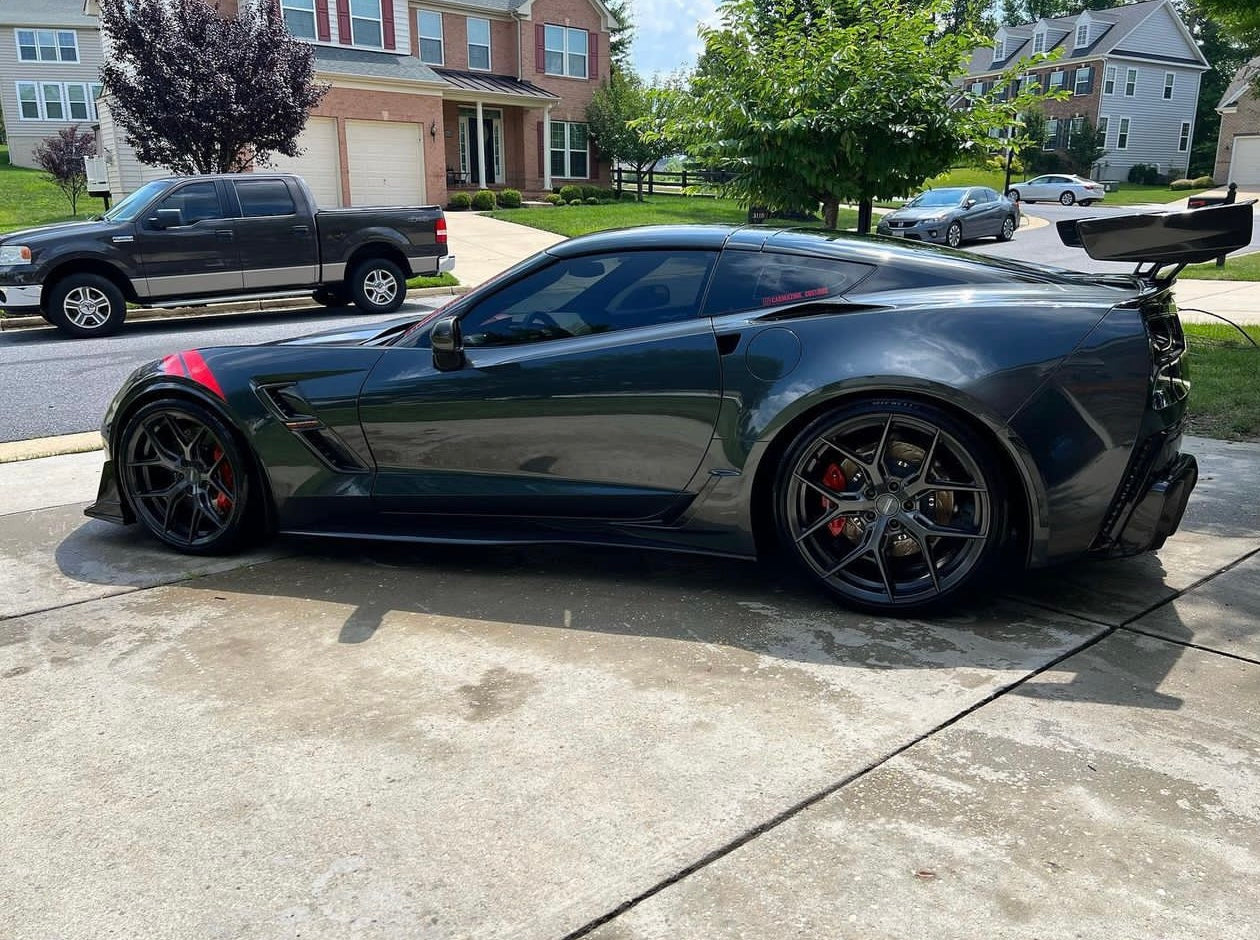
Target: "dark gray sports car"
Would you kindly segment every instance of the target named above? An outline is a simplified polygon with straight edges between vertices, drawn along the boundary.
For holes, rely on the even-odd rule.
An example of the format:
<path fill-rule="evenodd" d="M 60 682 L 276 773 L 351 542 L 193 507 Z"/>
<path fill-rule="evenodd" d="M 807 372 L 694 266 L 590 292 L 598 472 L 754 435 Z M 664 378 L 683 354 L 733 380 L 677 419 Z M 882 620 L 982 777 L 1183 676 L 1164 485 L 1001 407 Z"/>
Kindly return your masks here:
<path fill-rule="evenodd" d="M 854 607 L 898 613 L 927 607 L 986 584 L 1003 560 L 1033 567 L 1088 554 L 1130 554 L 1157 547 L 1176 529 L 1196 478 L 1195 460 L 1179 452 L 1187 394 L 1182 333 L 1169 289 L 1178 264 L 1216 256 L 1250 240 L 1251 205 L 1065 223 L 1062 236 L 1096 256 L 1148 262 L 1131 277 L 1040 270 L 932 247 L 832 233 L 731 227 L 653 227 L 597 234 L 560 243 L 423 319 L 266 345 L 185 351 L 137 370 L 110 405 L 103 429 L 109 454 L 92 516 L 142 525 L 181 552 L 226 552 L 265 531 L 443 542 L 580 542 L 751 556 L 784 554 Z"/>

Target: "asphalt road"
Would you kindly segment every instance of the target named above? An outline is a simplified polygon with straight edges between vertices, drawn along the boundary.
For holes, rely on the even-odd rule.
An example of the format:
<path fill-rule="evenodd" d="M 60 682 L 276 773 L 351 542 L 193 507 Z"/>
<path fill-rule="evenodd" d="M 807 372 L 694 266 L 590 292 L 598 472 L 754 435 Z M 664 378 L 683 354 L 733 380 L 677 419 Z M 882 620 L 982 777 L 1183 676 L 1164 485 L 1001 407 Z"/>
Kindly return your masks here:
<path fill-rule="evenodd" d="M 51 328 L 0 332 L 0 442 L 96 430 L 106 407 L 126 376 L 138 366 L 172 352 L 198 347 L 266 342 L 338 327 L 372 322 L 372 318 L 357 313 L 331 313 L 321 306 L 308 309 L 131 322 L 116 336 L 85 340 L 67 339 Z M 431 302 L 406 304 L 399 313 L 378 319 L 385 321 L 433 308 L 441 298 Z"/>

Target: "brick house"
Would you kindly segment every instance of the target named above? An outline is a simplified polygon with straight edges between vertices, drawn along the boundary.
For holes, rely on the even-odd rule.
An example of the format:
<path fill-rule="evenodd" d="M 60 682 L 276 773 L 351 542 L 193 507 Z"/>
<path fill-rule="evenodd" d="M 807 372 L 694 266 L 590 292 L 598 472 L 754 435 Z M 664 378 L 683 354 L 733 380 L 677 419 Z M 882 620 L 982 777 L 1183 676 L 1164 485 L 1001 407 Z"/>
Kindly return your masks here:
<path fill-rule="evenodd" d="M 1255 83 L 1260 77 L 1260 55 L 1239 69 L 1216 108 L 1222 117 L 1213 177 L 1221 184 L 1232 182 L 1251 187 L 1260 186 L 1260 97 L 1257 93 Z"/>
<path fill-rule="evenodd" d="M 1071 93 L 1065 100 L 1043 102 L 1048 134 L 1043 145 L 1046 151 L 1062 151 L 1086 118 L 1106 131 L 1106 154 L 1093 170 L 1098 178 L 1123 180 L 1134 163 L 1153 164 L 1166 176 L 1184 176 L 1188 167 L 1201 76 L 1209 67 L 1170 0 L 1147 0 L 1127 5 L 998 29 L 993 46 L 974 49 L 963 83 L 976 92 L 989 92 L 1003 72 L 1031 54 L 1061 50 L 1060 58 L 1025 72 L 1018 81 L 1039 83 L 1044 90 L 1063 88 Z"/>
<path fill-rule="evenodd" d="M 597 86 L 609 76 L 608 44 L 612 15 L 599 0 L 279 0 L 239 0 L 276 3 L 292 34 L 315 45 L 316 77 L 332 87 L 311 117 L 299 143 L 303 152 L 297 158 L 275 157 L 269 169 L 303 175 L 322 206 L 445 203 L 451 190 L 512 187 L 534 195 L 571 181 L 607 184 L 608 168 L 586 133 L 584 110 Z M 131 191 L 159 169 L 140 167 L 113 123 L 105 101 L 100 108 L 100 135 L 110 170 L 110 189 L 115 197 Z M 234 13 L 238 0 L 216 0 L 224 13 Z M 86 9 L 94 13 L 95 0 L 87 0 Z"/>

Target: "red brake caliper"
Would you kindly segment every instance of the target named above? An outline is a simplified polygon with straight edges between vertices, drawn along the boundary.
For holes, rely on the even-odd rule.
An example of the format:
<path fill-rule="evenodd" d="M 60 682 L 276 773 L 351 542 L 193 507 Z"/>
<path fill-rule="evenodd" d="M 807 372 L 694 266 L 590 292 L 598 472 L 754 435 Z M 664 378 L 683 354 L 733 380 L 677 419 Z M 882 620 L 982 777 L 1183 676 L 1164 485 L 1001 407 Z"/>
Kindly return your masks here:
<path fill-rule="evenodd" d="M 221 512 L 226 514 L 231 508 L 232 500 L 225 492 L 220 491 L 214 499 L 214 506 Z M 225 462 L 220 469 L 220 478 L 226 487 L 233 488 L 233 477 L 231 465 Z M 217 462 L 222 457 L 224 452 L 220 446 L 215 445 L 213 452 L 213 460 Z"/>
<path fill-rule="evenodd" d="M 847 479 L 842 469 L 835 462 L 827 467 L 823 477 L 823 485 L 831 490 L 838 492 L 843 491 L 847 485 Z M 847 521 L 843 518 L 838 518 L 827 524 L 828 530 L 833 537 L 837 537 L 842 533 Z M 834 506 L 830 500 L 823 497 L 822 501 L 824 510 L 829 510 Z"/>

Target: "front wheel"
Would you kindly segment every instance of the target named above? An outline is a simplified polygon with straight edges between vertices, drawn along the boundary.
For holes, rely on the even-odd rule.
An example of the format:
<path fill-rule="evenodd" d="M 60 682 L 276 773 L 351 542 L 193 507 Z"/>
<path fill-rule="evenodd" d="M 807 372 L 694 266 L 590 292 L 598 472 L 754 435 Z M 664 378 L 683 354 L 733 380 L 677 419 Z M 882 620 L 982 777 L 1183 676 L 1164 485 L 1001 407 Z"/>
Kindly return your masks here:
<path fill-rule="evenodd" d="M 946 237 L 946 242 L 949 247 L 956 248 L 961 244 L 962 238 L 962 228 L 960 223 L 956 221 L 950 224 L 947 230 Z"/>
<path fill-rule="evenodd" d="M 1010 199 L 1016 202 L 1020 201 L 1020 194 L 1019 190 L 1015 189 L 1010 189 L 1007 194 Z"/>
<path fill-rule="evenodd" d="M 1071 206 L 1076 202 L 1074 194 L 1068 191 L 1064 191 L 1060 196 L 1059 201 L 1063 206 Z"/>
<path fill-rule="evenodd" d="M 1007 502 L 1004 478 L 992 446 L 967 426 L 935 406 L 911 400 L 891 399 L 850 403 L 822 416 L 798 434 L 780 465 L 773 497 L 777 529 L 783 546 L 814 579 L 851 606 L 868 611 L 902 614 L 943 606 L 978 585 L 997 563 L 1005 533 Z"/>
<path fill-rule="evenodd" d="M 122 292 L 113 282 L 102 276 L 93 274 L 72 274 L 56 283 L 49 294 L 45 311 L 45 318 L 63 332 L 77 338 L 83 338 L 112 335 L 120 329 L 126 316 L 126 303 Z"/>
<path fill-rule="evenodd" d="M 997 237 L 999 241 L 1006 242 L 1012 240 L 1014 234 L 1017 226 L 1016 219 L 1012 216 L 1007 216 L 1003 221 L 1000 232 Z"/>
<path fill-rule="evenodd" d="M 354 304 L 365 313 L 387 314 L 398 310 L 406 299 L 406 283 L 402 270 L 394 262 L 381 258 L 366 260 L 356 267 L 349 281 L 350 291 Z"/>

